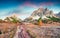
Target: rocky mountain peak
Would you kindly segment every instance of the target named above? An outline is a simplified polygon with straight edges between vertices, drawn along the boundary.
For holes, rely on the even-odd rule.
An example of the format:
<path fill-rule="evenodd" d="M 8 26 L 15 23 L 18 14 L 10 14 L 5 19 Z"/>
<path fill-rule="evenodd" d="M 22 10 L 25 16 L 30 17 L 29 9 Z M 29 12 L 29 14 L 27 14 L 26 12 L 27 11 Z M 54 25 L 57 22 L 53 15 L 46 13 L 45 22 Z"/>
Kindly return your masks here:
<path fill-rule="evenodd" d="M 53 11 L 52 11 L 47 8 L 43 9 L 45 8 L 40 8 L 36 10 L 30 15 L 33 16 L 43 16 L 41 15 L 45 16 L 43 15 L 48 16 L 53 16 Z"/>

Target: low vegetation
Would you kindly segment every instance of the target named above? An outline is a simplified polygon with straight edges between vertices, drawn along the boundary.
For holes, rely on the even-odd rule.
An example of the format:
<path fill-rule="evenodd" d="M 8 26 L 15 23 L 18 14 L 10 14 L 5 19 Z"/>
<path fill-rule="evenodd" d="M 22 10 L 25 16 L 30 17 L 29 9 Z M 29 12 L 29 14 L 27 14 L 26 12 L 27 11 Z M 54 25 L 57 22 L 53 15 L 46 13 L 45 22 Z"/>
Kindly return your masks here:
<path fill-rule="evenodd" d="M 60 18 L 52 17 L 47 17 L 54 22 L 59 22 L 60 24 Z"/>
<path fill-rule="evenodd" d="M 21 20 L 22 19 L 18 19 L 14 17 L 7 17 L 3 20 L 7 20 L 6 21 L 15 23 L 19 22 L 20 24 Z"/>

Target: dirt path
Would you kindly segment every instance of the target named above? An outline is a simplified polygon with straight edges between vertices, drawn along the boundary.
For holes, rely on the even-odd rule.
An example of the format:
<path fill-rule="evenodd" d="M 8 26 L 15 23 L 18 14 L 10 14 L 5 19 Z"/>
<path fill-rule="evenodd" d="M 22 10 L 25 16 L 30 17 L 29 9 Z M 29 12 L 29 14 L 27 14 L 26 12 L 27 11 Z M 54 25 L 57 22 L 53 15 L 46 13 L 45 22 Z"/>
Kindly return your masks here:
<path fill-rule="evenodd" d="M 35 37 L 35 38 L 60 38 L 60 26 L 41 26 L 40 28 L 39 26 L 36 25 L 30 24 L 29 23 L 27 24 L 26 22 L 25 25 L 22 26 L 26 28 L 26 30 L 29 30 L 29 32 L 33 37 Z M 18 36 L 18 34 L 16 34 L 15 38 L 19 38 L 17 37 Z M 18 28 L 16 33 L 20 30 Z M 18 27 L 19 28 L 19 27 Z"/>

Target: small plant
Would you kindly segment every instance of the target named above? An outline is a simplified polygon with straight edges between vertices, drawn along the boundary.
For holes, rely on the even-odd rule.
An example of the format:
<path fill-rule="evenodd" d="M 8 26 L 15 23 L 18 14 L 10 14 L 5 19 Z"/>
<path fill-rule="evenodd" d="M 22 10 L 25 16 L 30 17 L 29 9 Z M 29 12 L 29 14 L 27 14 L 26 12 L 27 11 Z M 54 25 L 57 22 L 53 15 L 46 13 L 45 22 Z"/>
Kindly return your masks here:
<path fill-rule="evenodd" d="M 38 20 L 38 24 L 41 26 L 43 22 L 42 23 L 42 18 L 39 18 Z"/>
<path fill-rule="evenodd" d="M 49 21 L 45 20 L 41 20 L 44 22 L 42 23 L 47 23 Z"/>

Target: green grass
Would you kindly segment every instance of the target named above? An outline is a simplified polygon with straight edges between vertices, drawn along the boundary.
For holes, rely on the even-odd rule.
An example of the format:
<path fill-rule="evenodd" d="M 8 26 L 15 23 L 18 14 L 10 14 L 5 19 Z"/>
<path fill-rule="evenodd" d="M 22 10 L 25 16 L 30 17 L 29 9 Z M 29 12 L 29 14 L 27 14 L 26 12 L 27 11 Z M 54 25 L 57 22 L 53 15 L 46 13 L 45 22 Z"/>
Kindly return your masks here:
<path fill-rule="evenodd" d="M 52 17 L 47 17 L 50 19 L 54 22 L 60 22 L 60 18 Z"/>

